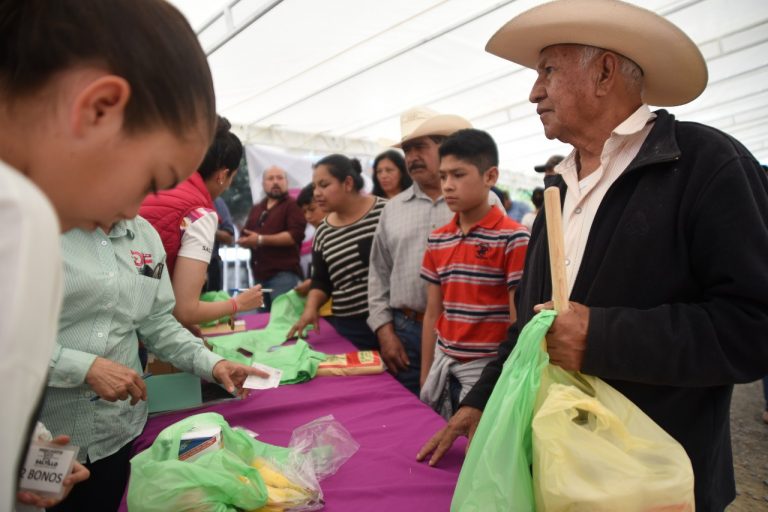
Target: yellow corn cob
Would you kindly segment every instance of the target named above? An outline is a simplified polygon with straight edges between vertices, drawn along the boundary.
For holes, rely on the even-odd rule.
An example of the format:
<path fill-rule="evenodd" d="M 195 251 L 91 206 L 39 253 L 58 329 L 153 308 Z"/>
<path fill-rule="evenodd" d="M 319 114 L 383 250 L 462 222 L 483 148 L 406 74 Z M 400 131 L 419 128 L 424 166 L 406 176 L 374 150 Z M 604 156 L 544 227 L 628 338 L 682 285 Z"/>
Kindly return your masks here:
<path fill-rule="evenodd" d="M 266 485 L 276 488 L 289 488 L 304 493 L 305 489 L 301 486 L 291 481 L 285 475 L 275 470 L 264 458 L 257 458 L 252 461 L 251 465 L 257 469 L 262 477 Z"/>
<path fill-rule="evenodd" d="M 268 496 L 268 500 L 267 504 L 288 505 L 296 505 L 305 503 L 311 499 L 311 495 L 306 492 L 297 490 L 290 488 L 276 488 L 271 486 L 267 486 Z"/>

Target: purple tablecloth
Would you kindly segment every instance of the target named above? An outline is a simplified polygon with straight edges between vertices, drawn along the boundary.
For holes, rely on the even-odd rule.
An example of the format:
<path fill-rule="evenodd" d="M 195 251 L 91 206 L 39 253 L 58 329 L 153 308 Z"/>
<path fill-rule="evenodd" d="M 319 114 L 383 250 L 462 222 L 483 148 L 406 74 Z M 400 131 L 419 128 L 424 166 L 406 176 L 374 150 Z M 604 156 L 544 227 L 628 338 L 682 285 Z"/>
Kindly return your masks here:
<path fill-rule="evenodd" d="M 137 452 L 147 448 L 163 428 L 187 416 L 201 412 L 216 412 L 222 414 L 232 426 L 244 426 L 258 433 L 261 441 L 286 447 L 293 429 L 316 418 L 331 414 L 346 428 L 360 445 L 358 452 L 341 467 L 337 473 L 321 482 L 327 511 L 448 511 L 464 453 L 465 439 L 460 438 L 436 468 L 431 468 L 424 463 L 416 463 L 415 456 L 422 444 L 446 423 L 442 418 L 422 403 L 387 373 L 380 375 L 352 377 L 318 377 L 307 383 L 282 386 L 276 389 L 252 392 L 248 398 L 187 411 L 157 416 L 150 419 L 143 433 L 136 441 L 134 447 Z M 335 332 L 330 324 L 321 320 L 321 333 L 311 333 L 308 340 L 313 349 L 330 354 L 354 351 L 354 346 Z M 267 320 L 266 314 L 246 317 L 248 329 L 263 327 Z M 127 510 L 124 503 L 120 511 Z"/>

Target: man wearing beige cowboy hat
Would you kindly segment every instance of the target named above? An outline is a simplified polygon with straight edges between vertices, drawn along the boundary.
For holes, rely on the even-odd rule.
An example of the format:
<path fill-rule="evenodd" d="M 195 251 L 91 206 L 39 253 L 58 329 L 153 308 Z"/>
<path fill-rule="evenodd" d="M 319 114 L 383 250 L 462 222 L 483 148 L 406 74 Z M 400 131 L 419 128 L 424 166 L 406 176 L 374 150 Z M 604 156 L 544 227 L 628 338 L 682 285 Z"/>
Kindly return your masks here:
<path fill-rule="evenodd" d="M 575 150 L 559 165 L 553 183 L 564 194 L 563 219 L 570 299 L 569 310 L 557 317 L 546 339 L 551 363 L 601 377 L 625 395 L 684 446 L 694 469 L 696 511 L 722 511 L 735 495 L 729 428 L 729 406 L 733 383 L 754 381 L 768 372 L 768 222 L 768 180 L 753 156 L 735 139 L 710 127 L 678 121 L 665 110 L 650 111 L 648 105 L 674 106 L 690 102 L 704 90 L 707 80 L 706 64 L 696 45 L 676 26 L 650 11 L 615 0 L 559 0 L 530 9 L 509 21 L 487 42 L 487 51 L 539 72 L 530 94 L 547 137 L 571 144 Z M 421 460 L 434 451 L 430 463 L 434 464 L 458 435 L 471 435 L 521 327 L 540 309 L 552 307 L 545 222 L 538 222 L 533 230 L 523 279 L 518 289 L 517 320 L 498 359 L 489 364 L 446 428 L 427 443 L 417 457 Z M 732 206 L 723 213 L 723 200 Z"/>
<path fill-rule="evenodd" d="M 401 142 L 394 146 L 404 150 L 407 169 L 414 184 L 390 200 L 382 212 L 373 242 L 369 271 L 369 310 L 368 325 L 377 334 L 383 359 L 388 368 L 403 385 L 418 396 L 419 390 L 421 343 L 421 324 L 426 306 L 426 291 L 419 274 L 428 236 L 431 231 L 449 222 L 453 215 L 443 199 L 438 172 L 439 164 L 438 148 L 443 140 L 458 130 L 472 127 L 468 120 L 456 115 L 441 114 L 425 107 L 415 107 L 401 114 Z M 489 202 L 501 206 L 497 195 L 489 194 Z"/>

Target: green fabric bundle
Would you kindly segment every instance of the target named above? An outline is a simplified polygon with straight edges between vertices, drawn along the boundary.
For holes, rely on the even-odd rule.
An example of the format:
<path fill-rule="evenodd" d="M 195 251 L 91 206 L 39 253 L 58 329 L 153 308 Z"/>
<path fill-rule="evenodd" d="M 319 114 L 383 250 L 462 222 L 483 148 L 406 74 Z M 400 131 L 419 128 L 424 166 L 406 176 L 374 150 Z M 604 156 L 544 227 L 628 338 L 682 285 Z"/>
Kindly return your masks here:
<path fill-rule="evenodd" d="M 252 360 L 282 370 L 281 384 L 295 384 L 308 381 L 315 377 L 319 363 L 325 360 L 325 354 L 312 350 L 304 340 L 298 340 L 294 345 L 274 347 L 271 351 L 254 354 Z"/>
<path fill-rule="evenodd" d="M 291 384 L 305 382 L 315 377 L 319 363 L 325 359 L 325 355 L 311 349 L 307 343 L 300 339 L 295 345 L 281 346 L 285 341 L 286 335 L 302 314 L 306 299 L 291 291 L 276 298 L 273 302 L 268 326 L 262 329 L 209 338 L 208 343 L 213 346 L 213 351 L 227 359 L 247 365 L 257 362 L 283 370 L 281 384 Z"/>

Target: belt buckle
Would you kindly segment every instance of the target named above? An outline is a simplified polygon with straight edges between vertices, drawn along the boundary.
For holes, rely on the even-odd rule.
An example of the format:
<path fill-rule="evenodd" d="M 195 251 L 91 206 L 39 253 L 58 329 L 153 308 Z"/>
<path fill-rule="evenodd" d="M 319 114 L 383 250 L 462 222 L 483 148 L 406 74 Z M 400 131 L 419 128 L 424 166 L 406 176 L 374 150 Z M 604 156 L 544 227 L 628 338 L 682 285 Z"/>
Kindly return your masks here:
<path fill-rule="evenodd" d="M 406 318 L 407 318 L 415 322 L 419 322 L 418 318 L 420 314 L 416 311 L 409 308 L 402 308 L 401 310 Z"/>

